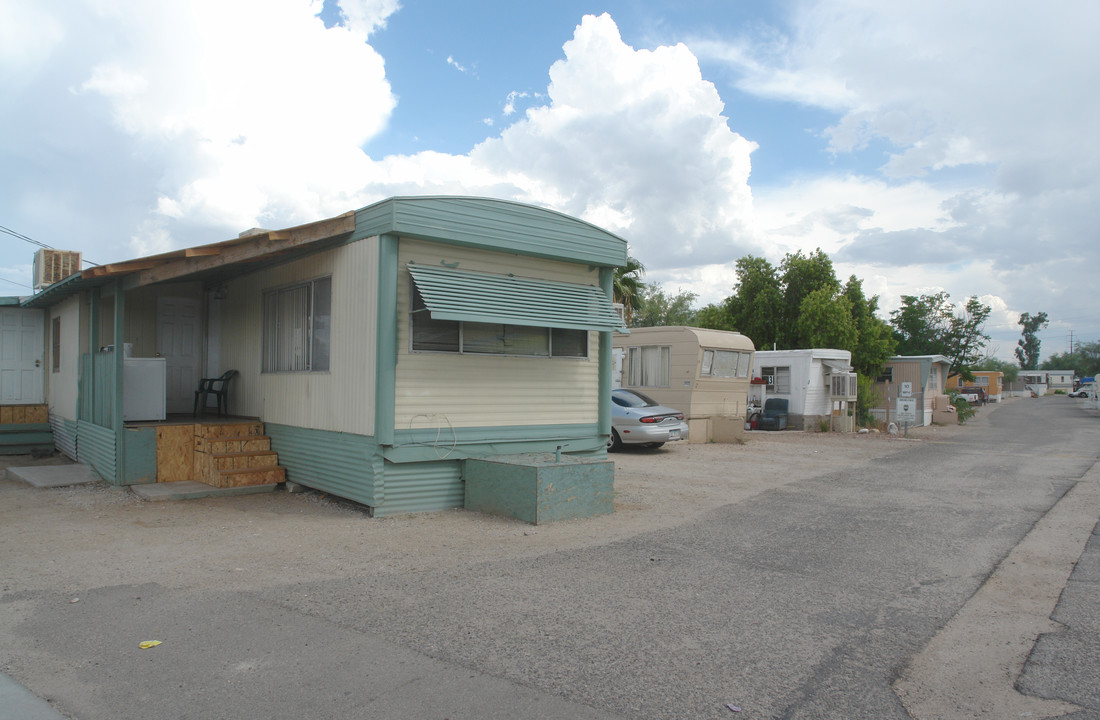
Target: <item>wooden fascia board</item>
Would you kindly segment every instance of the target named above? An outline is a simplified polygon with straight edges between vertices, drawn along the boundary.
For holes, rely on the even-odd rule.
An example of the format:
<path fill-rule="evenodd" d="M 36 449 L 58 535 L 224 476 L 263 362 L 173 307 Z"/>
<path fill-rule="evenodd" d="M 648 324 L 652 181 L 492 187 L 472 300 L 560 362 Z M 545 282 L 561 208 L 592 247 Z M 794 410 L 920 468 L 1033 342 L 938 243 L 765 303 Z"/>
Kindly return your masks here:
<path fill-rule="evenodd" d="M 168 259 L 150 268 L 141 270 L 137 286 L 143 286 L 167 281 L 237 263 L 253 262 L 284 253 L 320 240 L 353 232 L 355 228 L 355 212 L 349 212 L 335 218 L 280 231 L 275 231 L 250 237 L 244 242 L 234 241 L 221 246 L 218 253 Z"/>

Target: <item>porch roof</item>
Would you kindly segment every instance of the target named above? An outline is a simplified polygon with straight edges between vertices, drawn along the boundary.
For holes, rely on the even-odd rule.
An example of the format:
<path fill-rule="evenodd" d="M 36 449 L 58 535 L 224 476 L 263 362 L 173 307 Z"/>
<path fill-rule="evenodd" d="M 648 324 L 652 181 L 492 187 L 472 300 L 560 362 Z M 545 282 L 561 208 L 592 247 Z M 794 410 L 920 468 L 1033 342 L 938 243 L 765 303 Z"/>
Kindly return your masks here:
<path fill-rule="evenodd" d="M 245 233 L 231 240 L 172 251 L 166 253 L 88 268 L 46 288 L 21 303 L 25 307 L 48 307 L 79 291 L 119 281 L 128 289 L 169 281 L 197 280 L 213 281 L 241 274 L 243 266 L 249 272 L 277 263 L 285 262 L 347 241 L 355 229 L 355 211 L 329 219 L 281 230 L 264 230 Z"/>

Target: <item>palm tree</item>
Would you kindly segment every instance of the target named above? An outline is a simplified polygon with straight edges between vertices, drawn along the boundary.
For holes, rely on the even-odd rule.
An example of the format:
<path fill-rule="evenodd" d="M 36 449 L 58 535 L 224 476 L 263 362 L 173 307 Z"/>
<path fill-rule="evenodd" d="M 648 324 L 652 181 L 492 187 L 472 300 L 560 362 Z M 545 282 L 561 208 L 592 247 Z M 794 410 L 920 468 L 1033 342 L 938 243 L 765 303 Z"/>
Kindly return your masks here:
<path fill-rule="evenodd" d="M 640 305 L 645 285 L 641 279 L 645 272 L 645 267 L 635 258 L 628 256 L 626 265 L 615 269 L 613 287 L 613 294 L 614 302 L 622 304 L 624 308 L 624 320 L 626 325 L 630 327 L 633 315 Z"/>

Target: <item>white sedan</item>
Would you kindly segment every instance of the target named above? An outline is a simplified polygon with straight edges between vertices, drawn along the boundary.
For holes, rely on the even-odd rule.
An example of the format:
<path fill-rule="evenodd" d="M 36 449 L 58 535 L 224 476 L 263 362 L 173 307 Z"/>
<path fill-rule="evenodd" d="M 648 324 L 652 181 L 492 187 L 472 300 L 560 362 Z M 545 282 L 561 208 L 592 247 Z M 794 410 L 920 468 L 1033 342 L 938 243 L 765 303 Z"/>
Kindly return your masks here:
<path fill-rule="evenodd" d="M 624 389 L 614 389 L 612 393 L 612 430 L 607 446 L 609 451 L 619 451 L 624 444 L 634 444 L 652 448 L 660 447 L 666 442 L 688 439 L 688 426 L 681 412 L 661 405 L 652 399 L 636 391 Z"/>

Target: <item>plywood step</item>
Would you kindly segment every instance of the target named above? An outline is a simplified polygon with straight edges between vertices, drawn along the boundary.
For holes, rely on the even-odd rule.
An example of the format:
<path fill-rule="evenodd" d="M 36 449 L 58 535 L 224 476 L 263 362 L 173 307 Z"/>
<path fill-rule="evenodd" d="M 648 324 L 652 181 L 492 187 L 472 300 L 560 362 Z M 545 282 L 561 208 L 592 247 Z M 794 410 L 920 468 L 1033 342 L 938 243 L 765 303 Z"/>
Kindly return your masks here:
<path fill-rule="evenodd" d="M 195 451 L 204 453 L 217 454 L 266 451 L 270 449 L 270 437 L 263 435 L 250 436 L 231 438 L 212 438 L 195 437 Z"/>
<path fill-rule="evenodd" d="M 223 453 L 212 453 L 211 458 L 214 470 L 220 472 L 220 471 L 274 466 L 278 466 L 278 454 L 272 450 L 260 451 L 233 452 Z"/>
<path fill-rule="evenodd" d="M 218 471 L 207 483 L 216 487 L 226 488 L 273 484 L 285 482 L 285 468 L 276 465 L 263 467 L 253 467 Z"/>

